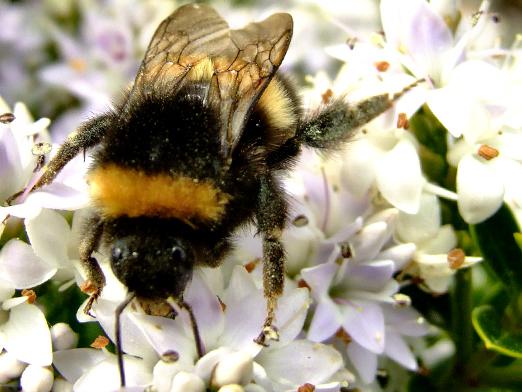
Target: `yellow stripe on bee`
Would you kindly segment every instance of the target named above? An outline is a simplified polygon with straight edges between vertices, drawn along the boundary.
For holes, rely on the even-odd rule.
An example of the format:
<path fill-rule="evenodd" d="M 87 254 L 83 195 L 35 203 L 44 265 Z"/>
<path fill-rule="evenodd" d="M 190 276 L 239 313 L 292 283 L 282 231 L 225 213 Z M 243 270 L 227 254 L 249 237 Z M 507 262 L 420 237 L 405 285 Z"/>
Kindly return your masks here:
<path fill-rule="evenodd" d="M 187 76 L 189 80 L 196 81 L 210 81 L 214 73 L 214 67 L 211 59 L 207 57 L 200 61 L 195 65 L 191 68 Z"/>
<path fill-rule="evenodd" d="M 129 216 L 127 217 L 155 216 L 167 218 L 175 218 L 189 222 L 193 220 L 200 221 L 217 221 L 222 215 L 229 199 L 229 195 L 219 190 L 211 180 L 197 180 L 186 176 L 163 174 L 157 174 L 151 175 L 139 170 L 129 169 L 112 164 L 92 170 L 88 176 L 91 198 L 104 216 L 110 217 Z"/>
<path fill-rule="evenodd" d="M 258 106 L 266 113 L 268 122 L 273 127 L 279 129 L 291 129 L 295 127 L 297 123 L 297 119 L 294 113 L 294 104 L 288 94 L 282 83 L 277 78 L 272 79 L 259 99 Z"/>

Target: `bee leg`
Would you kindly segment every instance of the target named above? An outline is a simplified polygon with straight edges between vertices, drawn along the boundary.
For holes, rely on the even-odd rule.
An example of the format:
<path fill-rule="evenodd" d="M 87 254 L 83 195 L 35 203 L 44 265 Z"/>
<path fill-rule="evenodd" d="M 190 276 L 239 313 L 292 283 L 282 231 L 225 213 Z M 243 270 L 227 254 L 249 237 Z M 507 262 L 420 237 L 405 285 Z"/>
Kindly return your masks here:
<path fill-rule="evenodd" d="M 108 123 L 110 119 L 109 115 L 103 115 L 94 118 L 81 125 L 80 127 L 69 135 L 49 164 L 43 167 L 43 174 L 32 189 L 34 190 L 52 182 L 67 163 L 71 160 L 83 150 L 94 146 L 100 142 L 106 131 Z"/>
<path fill-rule="evenodd" d="M 80 259 L 82 266 L 87 271 L 87 278 L 81 287 L 82 291 L 90 295 L 90 297 L 84 309 L 85 313 L 90 315 L 90 311 L 94 303 L 98 298 L 105 284 L 105 278 L 99 264 L 92 254 L 98 246 L 103 230 L 103 224 L 99 216 L 94 216 L 86 226 L 88 229 L 84 234 L 79 247 Z"/>
<path fill-rule="evenodd" d="M 277 330 L 272 324 L 274 320 L 278 297 L 282 296 L 284 283 L 284 268 L 285 254 L 283 245 L 281 241 L 282 231 L 286 222 L 287 208 L 287 203 L 284 197 L 284 192 L 276 181 L 272 177 L 268 176 L 261 180 L 259 197 L 257 206 L 256 217 L 258 228 L 263 237 L 263 277 L 264 295 L 267 300 L 267 315 L 264 323 L 262 332 L 255 340 L 258 344 L 265 345 L 267 340 L 278 340 L 278 335 Z"/>
<path fill-rule="evenodd" d="M 390 108 L 397 99 L 423 80 L 418 80 L 397 93 L 393 94 L 385 94 L 374 96 L 350 106 L 343 98 L 333 100 L 298 126 L 295 138 L 301 143 L 315 148 L 324 149 L 338 149 L 343 143 L 351 139 L 355 130 L 372 120 Z"/>

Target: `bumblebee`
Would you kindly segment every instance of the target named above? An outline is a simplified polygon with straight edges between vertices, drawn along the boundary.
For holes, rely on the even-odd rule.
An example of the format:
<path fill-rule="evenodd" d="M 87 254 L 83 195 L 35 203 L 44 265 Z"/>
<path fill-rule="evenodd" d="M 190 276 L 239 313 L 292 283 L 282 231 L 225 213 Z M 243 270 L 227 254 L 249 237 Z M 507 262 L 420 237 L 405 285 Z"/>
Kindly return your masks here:
<path fill-rule="evenodd" d="M 258 23 L 251 23 L 242 29 L 232 30 L 213 8 L 202 4 L 190 4 L 178 9 L 160 24 L 151 41 L 133 84 L 117 107 L 86 122 L 70 135 L 46 167 L 35 188 L 39 188 L 52 181 L 69 160 L 85 149 L 93 149 L 93 162 L 87 178 L 95 213 L 87 226 L 80 247 L 81 262 L 87 272 L 90 296 L 87 312 L 104 287 L 105 278 L 93 253 L 100 245 L 110 249 L 111 269 L 134 297 L 159 302 L 171 297 L 182 301 L 184 291 L 196 266 L 217 267 L 231 249 L 233 234 L 240 227 L 250 222 L 254 223 L 263 240 L 263 279 L 267 308 L 266 320 L 256 341 L 261 344 L 276 333 L 273 325 L 277 299 L 283 292 L 285 252 L 281 240 L 287 217 L 287 201 L 279 178 L 291 168 L 303 145 L 322 150 L 335 149 L 352 137 L 354 130 L 388 109 L 397 96 L 379 95 L 350 107 L 343 98 L 334 100 L 305 117 L 298 95 L 288 81 L 276 73 L 287 51 L 292 35 L 293 23 L 290 14 L 278 13 Z M 120 376 L 125 384 L 120 352 Z"/>

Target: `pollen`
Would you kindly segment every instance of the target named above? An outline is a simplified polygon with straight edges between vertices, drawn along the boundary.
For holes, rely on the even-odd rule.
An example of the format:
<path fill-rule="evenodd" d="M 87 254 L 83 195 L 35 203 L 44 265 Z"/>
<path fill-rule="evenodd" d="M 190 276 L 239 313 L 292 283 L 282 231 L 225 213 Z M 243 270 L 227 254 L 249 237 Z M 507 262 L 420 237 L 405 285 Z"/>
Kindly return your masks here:
<path fill-rule="evenodd" d="M 465 258 L 465 254 L 463 250 L 459 248 L 456 248 L 448 252 L 447 259 L 450 268 L 454 270 L 458 269 L 464 264 Z"/>
<path fill-rule="evenodd" d="M 21 293 L 21 294 L 27 298 L 27 302 L 30 304 L 33 304 L 36 300 L 36 294 L 33 290 L 29 289 L 23 289 Z"/>
<path fill-rule="evenodd" d="M 297 392 L 314 392 L 315 390 L 315 385 L 314 385 L 310 383 L 306 383 L 298 387 Z"/>
<path fill-rule="evenodd" d="M 388 70 L 390 66 L 390 64 L 386 61 L 379 61 L 374 64 L 376 68 L 379 72 L 384 72 Z"/>
<path fill-rule="evenodd" d="M 101 349 L 105 348 L 109 343 L 109 339 L 106 337 L 101 335 L 97 337 L 96 338 L 90 345 L 92 348 Z"/>
<path fill-rule="evenodd" d="M 406 113 L 402 113 L 402 112 L 398 114 L 397 124 L 397 128 L 408 129 L 409 127 L 409 121 Z"/>
<path fill-rule="evenodd" d="M 88 176 L 91 197 L 96 207 L 100 208 L 102 214 L 109 217 L 127 216 L 128 217 L 155 216 L 167 218 L 176 218 L 189 223 L 193 221 L 217 221 L 222 215 L 229 199 L 229 195 L 219 190 L 211 180 L 197 180 L 185 176 L 162 173 L 151 175 L 139 170 L 125 168 L 114 165 L 108 165 L 91 171 Z"/>
<path fill-rule="evenodd" d="M 82 59 L 78 58 L 74 58 L 69 61 L 69 64 L 73 70 L 80 73 L 85 72 L 85 71 L 87 67 L 86 62 Z"/>
<path fill-rule="evenodd" d="M 479 147 L 478 151 L 478 155 L 487 160 L 491 160 L 495 158 L 499 155 L 499 151 L 493 147 L 484 144 Z"/>

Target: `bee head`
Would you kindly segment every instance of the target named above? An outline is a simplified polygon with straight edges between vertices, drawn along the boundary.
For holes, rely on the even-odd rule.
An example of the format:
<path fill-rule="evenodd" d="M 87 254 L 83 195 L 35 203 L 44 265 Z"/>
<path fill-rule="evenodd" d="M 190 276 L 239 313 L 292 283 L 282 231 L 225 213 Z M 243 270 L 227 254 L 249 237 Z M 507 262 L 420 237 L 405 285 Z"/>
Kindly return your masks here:
<path fill-rule="evenodd" d="M 172 230 L 163 230 L 162 225 L 155 227 L 147 227 L 140 222 L 133 222 L 131 230 L 127 221 L 122 225 L 120 221 L 118 226 L 128 226 L 130 230 L 124 230 L 120 227 L 117 234 L 113 236 L 109 246 L 112 271 L 120 281 L 139 297 L 148 298 L 166 298 L 170 296 L 177 298 L 181 297 L 186 286 L 191 279 L 195 258 L 193 246 L 188 239 Z"/>

